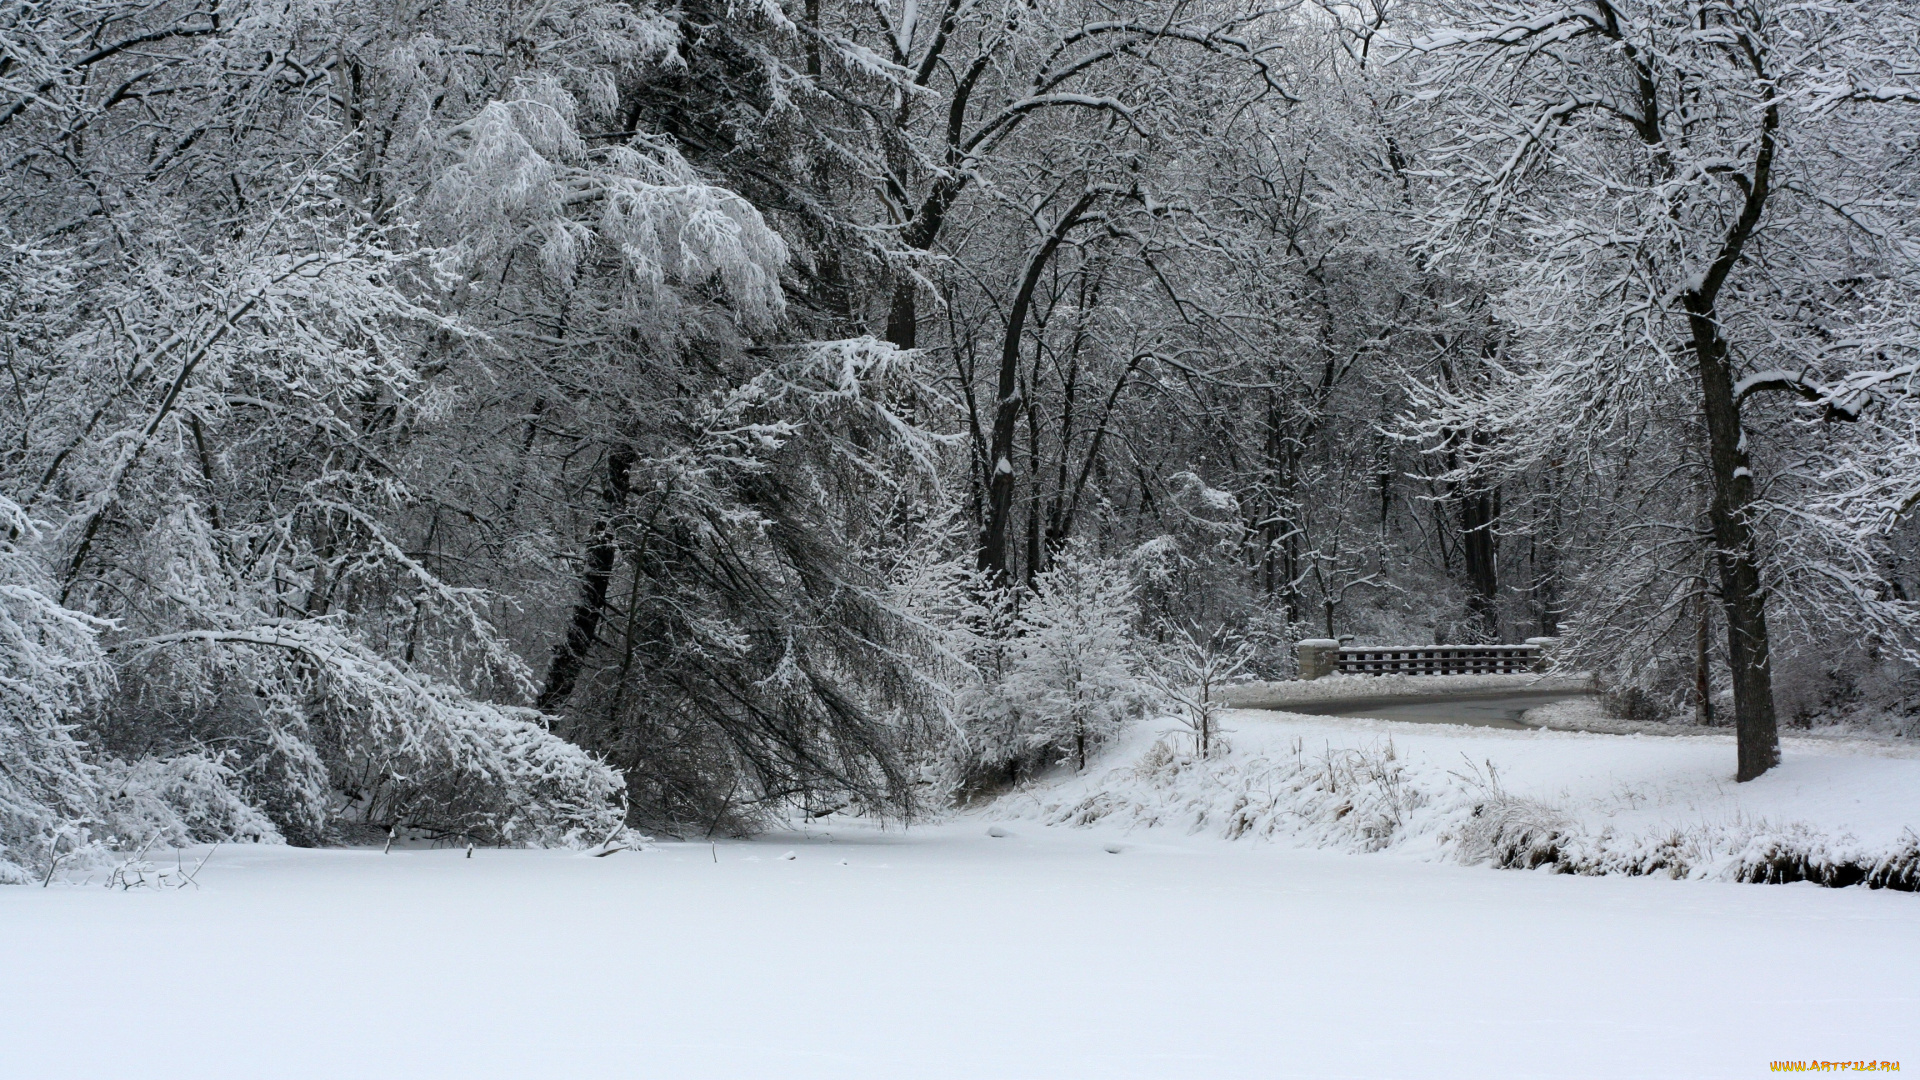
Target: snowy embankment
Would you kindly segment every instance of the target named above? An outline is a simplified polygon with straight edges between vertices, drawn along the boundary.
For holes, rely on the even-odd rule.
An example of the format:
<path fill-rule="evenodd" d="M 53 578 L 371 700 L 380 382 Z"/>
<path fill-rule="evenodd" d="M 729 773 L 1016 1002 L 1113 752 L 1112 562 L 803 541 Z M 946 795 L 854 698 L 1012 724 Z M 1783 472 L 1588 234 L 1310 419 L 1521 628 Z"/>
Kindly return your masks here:
<path fill-rule="evenodd" d="M 1081 776 L 1045 782 L 1001 799 L 987 812 L 1063 825 L 1104 824 L 1273 840 L 1359 852 L 1396 851 L 1429 859 L 1516 868 L 1549 867 L 1566 873 L 1647 875 L 1763 882 L 1800 881 L 1906 889 L 1920 888 L 1920 746 L 1786 737 L 1783 764 L 1752 783 L 1733 783 L 1734 747 L 1730 733 L 1681 738 L 1549 730 L 1519 731 L 1237 710 L 1223 717 L 1226 751 L 1201 760 L 1178 725 L 1142 725 Z"/>

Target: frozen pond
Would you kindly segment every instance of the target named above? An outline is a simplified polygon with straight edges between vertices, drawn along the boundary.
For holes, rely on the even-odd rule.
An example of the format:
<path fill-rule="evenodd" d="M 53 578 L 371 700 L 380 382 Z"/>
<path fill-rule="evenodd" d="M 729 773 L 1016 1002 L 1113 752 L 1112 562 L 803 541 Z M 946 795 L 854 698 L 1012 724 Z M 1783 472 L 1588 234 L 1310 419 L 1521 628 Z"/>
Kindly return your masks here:
<path fill-rule="evenodd" d="M 1532 729 L 1519 718 L 1528 710 L 1555 702 L 1576 699 L 1587 695 L 1571 692 L 1516 691 L 1512 692 L 1484 692 L 1456 697 L 1389 697 L 1357 698 L 1288 704 L 1281 711 L 1307 715 L 1364 718 L 1423 723 L 1435 723 L 1526 730 Z"/>
<path fill-rule="evenodd" d="M 95 886 L 0 887 L 0 1076 L 62 1080 L 143 1076 L 172 1080 L 515 1080 L 604 1076 L 681 1080 L 1325 1080 L 1766 1076 L 1769 1059 L 1819 1053 L 1916 1060 L 1920 923 L 1911 894 L 1502 872 L 1389 854 L 1363 856 L 1195 836 L 1182 829 L 1057 828 L 971 816 L 905 830 L 844 822 L 749 842 L 671 843 L 601 859 L 559 850 L 400 851 L 222 847 L 198 875 L 199 889 L 119 892 Z M 1821 976 L 1754 978 L 1765 970 Z"/>

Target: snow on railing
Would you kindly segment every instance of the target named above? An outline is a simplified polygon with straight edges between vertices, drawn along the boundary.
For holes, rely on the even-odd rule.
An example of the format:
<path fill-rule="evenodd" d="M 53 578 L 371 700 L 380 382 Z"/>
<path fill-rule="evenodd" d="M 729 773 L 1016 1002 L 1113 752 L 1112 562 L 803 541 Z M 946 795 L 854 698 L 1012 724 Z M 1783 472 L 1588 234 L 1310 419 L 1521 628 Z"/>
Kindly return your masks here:
<path fill-rule="evenodd" d="M 1344 646 L 1332 639 L 1309 639 L 1298 642 L 1299 678 L 1308 680 L 1331 674 L 1398 675 L 1440 675 L 1524 673 L 1545 670 L 1546 650 L 1556 639 L 1534 638 L 1521 645 L 1350 646 Z"/>

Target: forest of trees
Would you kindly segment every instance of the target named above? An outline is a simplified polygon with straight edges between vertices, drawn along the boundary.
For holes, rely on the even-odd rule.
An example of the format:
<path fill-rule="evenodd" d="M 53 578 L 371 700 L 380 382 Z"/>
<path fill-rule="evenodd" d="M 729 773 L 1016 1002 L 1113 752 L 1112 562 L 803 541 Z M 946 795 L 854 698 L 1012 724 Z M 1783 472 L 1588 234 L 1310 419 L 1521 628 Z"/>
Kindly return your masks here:
<path fill-rule="evenodd" d="M 1738 727 L 1741 780 L 1778 761 L 1777 729 L 1857 707 L 1920 713 L 1920 397 L 1920 16 L 1906 0 L 1280 0 L 544 0 L 2 0 L 0 32 L 0 880 L 24 880 L 83 850 L 240 837 L 314 844 L 409 833 L 484 843 L 598 842 L 626 825 L 711 835 L 798 811 L 907 815 L 1085 756 L 1129 716 L 1183 710 L 1207 737 L 1195 679 L 1290 676 L 1294 640 L 1322 636 L 1405 644 L 1561 639 L 1560 663 L 1594 671 L 1635 710 Z"/>

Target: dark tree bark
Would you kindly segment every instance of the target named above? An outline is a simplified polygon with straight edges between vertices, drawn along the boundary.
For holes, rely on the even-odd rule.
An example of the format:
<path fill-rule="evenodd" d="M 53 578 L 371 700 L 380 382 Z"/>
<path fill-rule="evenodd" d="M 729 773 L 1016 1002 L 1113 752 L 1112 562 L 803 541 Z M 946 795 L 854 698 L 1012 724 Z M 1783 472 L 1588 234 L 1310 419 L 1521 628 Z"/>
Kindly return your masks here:
<path fill-rule="evenodd" d="M 1529 540 L 1529 558 L 1531 573 L 1530 593 L 1535 615 L 1538 636 L 1555 638 L 1560 633 L 1559 620 L 1562 610 L 1561 552 L 1562 524 L 1559 494 L 1559 466 L 1556 462 L 1542 479 L 1546 501 L 1545 514 L 1536 516 Z"/>
<path fill-rule="evenodd" d="M 1500 639 L 1498 612 L 1498 584 L 1494 530 L 1498 511 L 1498 492 L 1468 486 L 1459 497 L 1462 534 L 1463 561 L 1469 587 L 1467 602 L 1468 619 L 1477 643 L 1497 643 Z"/>
<path fill-rule="evenodd" d="M 1497 552 L 1494 532 L 1499 512 L 1498 491 L 1469 479 L 1449 486 L 1450 501 L 1457 507 L 1461 558 L 1467 586 L 1466 609 L 1468 635 L 1474 638 L 1473 644 L 1495 643 L 1499 641 Z M 1461 467 L 1461 457 L 1450 447 L 1443 456 L 1447 470 L 1452 473 Z M 1452 438 L 1454 447 L 1458 447 L 1460 436 L 1456 433 Z M 1483 440 L 1477 432 L 1471 439 L 1477 443 Z"/>
<path fill-rule="evenodd" d="M 1015 431 L 1023 403 L 1019 378 L 1025 322 L 1032 307 L 1033 296 L 1046 266 L 1073 228 L 1083 221 L 1090 207 L 1105 192 L 1094 190 L 1084 193 L 1059 220 L 1031 259 L 1010 309 L 1003 339 L 996 391 L 996 405 L 986 464 L 987 517 L 982 527 L 977 566 L 997 583 L 1007 582 L 1009 545 L 1015 475 L 1012 460 Z"/>
<path fill-rule="evenodd" d="M 949 209 L 965 188 L 965 179 L 942 180 L 937 182 L 902 233 L 902 244 L 907 250 L 923 252 L 930 250 L 939 236 Z M 916 348 L 918 314 L 917 303 L 918 283 L 910 268 L 903 267 L 897 274 L 893 288 L 884 340 L 902 349 Z M 950 160 L 958 162 L 960 158 L 957 151 L 950 153 Z M 956 104 L 964 105 L 965 97 L 956 98 Z"/>
<path fill-rule="evenodd" d="M 1699 589 L 1696 600 L 1695 675 L 1694 687 L 1696 722 L 1702 726 L 1712 726 L 1714 722 L 1714 709 L 1711 695 L 1710 648 L 1710 611 L 1708 606 L 1707 581 L 1703 576 L 1699 581 Z"/>
<path fill-rule="evenodd" d="M 885 331 L 885 340 L 901 349 L 913 349 L 917 347 L 917 317 L 916 284 L 911 276 L 903 271 L 900 280 L 896 282 Z"/>
<path fill-rule="evenodd" d="M 1765 598 L 1750 521 L 1754 502 L 1754 477 L 1743 431 L 1730 351 L 1721 330 L 1716 300 L 1759 222 L 1768 199 L 1780 109 L 1776 98 L 1762 112 L 1760 137 L 1750 176 L 1740 177 L 1745 195 L 1740 214 L 1730 227 L 1716 257 L 1696 287 L 1681 295 L 1699 371 L 1712 491 L 1708 517 L 1715 544 L 1727 628 L 1735 705 L 1738 752 L 1737 781 L 1752 780 L 1779 763 L 1780 753 L 1774 702 L 1771 689 L 1770 645 L 1765 615 Z M 1757 57 L 1752 60 L 1756 76 L 1765 77 Z"/>
<path fill-rule="evenodd" d="M 1038 410 L 1029 407 L 1025 410 L 1028 430 L 1028 491 L 1025 539 L 1025 564 L 1023 570 L 1024 583 L 1031 589 L 1042 568 L 1041 537 L 1042 508 L 1041 477 L 1041 443 L 1040 416 Z M 1039 364 L 1037 360 L 1022 392 L 1029 405 L 1038 395 Z"/>
<path fill-rule="evenodd" d="M 1072 429 L 1063 432 L 1059 468 L 1059 489 L 1050 507 L 1043 551 L 1049 561 L 1064 549 L 1071 535 L 1089 483 L 1101 461 L 1101 455 L 1117 403 L 1132 376 L 1147 358 L 1144 354 L 1135 357 L 1123 371 L 1109 392 L 1077 475 L 1069 486 L 1066 479 L 1068 442 Z M 1069 400 L 1064 419 L 1071 420 L 1073 403 Z"/>
<path fill-rule="evenodd" d="M 548 712 L 564 704 L 574 690 L 597 635 L 606 608 L 609 585 L 618 552 L 617 521 L 630 489 L 630 469 L 636 457 L 631 449 L 622 447 L 611 451 L 607 457 L 607 471 L 602 490 L 603 512 L 593 529 L 593 541 L 585 556 L 578 596 L 565 638 L 555 648 L 543 686 L 534 707 Z"/>
<path fill-rule="evenodd" d="M 1450 431 L 1445 442 L 1444 462 L 1448 472 L 1463 476 L 1449 485 L 1450 500 L 1458 511 L 1462 562 L 1467 584 L 1466 611 L 1467 633 L 1476 645 L 1500 642 L 1497 557 L 1495 528 L 1499 514 L 1499 491 L 1478 476 L 1480 462 L 1494 441 L 1487 431 Z M 1451 390 L 1471 376 L 1463 375 L 1444 357 L 1444 350 L 1459 345 L 1459 339 L 1441 339 L 1443 354 L 1439 364 L 1442 380 Z M 1493 327 L 1482 345 L 1483 356 L 1490 361 L 1496 354 L 1494 343 L 1497 327 Z"/>
<path fill-rule="evenodd" d="M 1737 729 L 1738 761 L 1736 780 L 1743 782 L 1758 776 L 1779 763 L 1779 745 L 1771 682 L 1769 637 L 1765 614 L 1765 596 L 1756 557 L 1750 517 L 1754 499 L 1752 469 L 1744 443 L 1727 346 L 1718 329 L 1710 295 L 1695 290 L 1685 298 L 1700 373 L 1704 412 L 1707 424 L 1712 492 L 1709 511 L 1727 628 Z"/>

